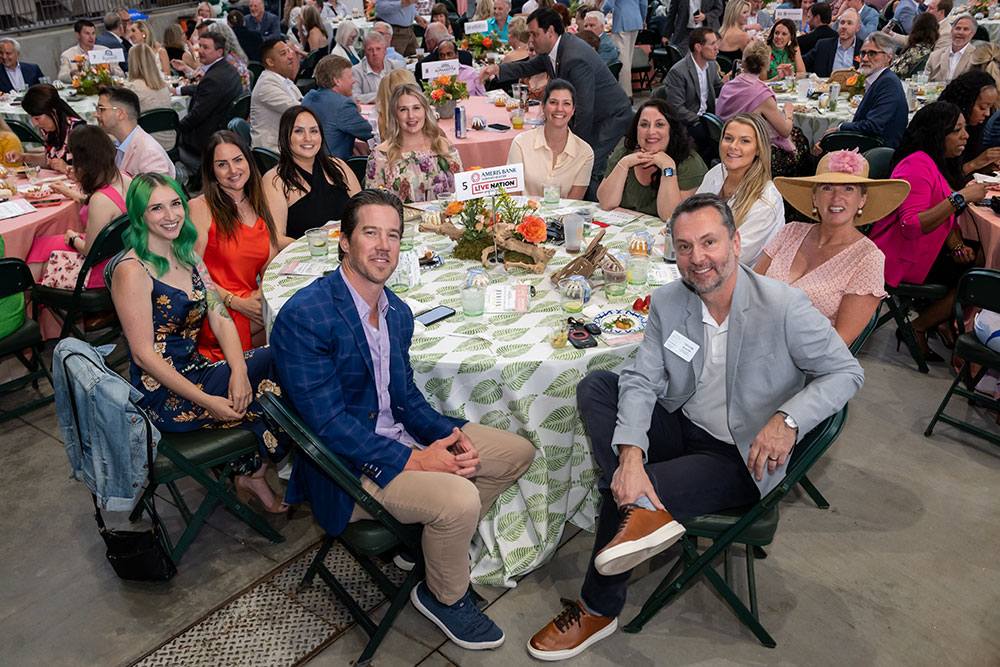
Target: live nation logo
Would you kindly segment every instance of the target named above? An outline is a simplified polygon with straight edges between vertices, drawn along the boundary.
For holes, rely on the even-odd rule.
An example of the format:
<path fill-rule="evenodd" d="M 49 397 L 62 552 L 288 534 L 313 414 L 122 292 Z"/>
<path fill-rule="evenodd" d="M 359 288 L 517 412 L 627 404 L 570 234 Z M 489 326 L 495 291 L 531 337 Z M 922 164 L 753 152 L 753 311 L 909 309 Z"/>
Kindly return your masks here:
<path fill-rule="evenodd" d="M 517 192 L 523 190 L 523 163 L 513 164 L 462 172 L 455 175 L 456 199 L 460 201 L 498 194 L 501 189 L 507 192 Z"/>

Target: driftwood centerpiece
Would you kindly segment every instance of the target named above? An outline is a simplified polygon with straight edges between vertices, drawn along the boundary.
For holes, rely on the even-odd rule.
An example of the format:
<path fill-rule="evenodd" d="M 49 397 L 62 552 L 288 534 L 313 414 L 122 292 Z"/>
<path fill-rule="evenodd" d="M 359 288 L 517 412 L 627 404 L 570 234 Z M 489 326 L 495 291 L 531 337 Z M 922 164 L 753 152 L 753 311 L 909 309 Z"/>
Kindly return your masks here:
<path fill-rule="evenodd" d="M 588 279 L 606 257 L 614 257 L 607 254 L 607 249 L 600 243 L 607 230 L 601 229 L 594 237 L 584 252 L 572 260 L 558 271 L 554 272 L 550 278 L 553 284 L 557 285 L 561 279 L 574 275 L 580 275 Z"/>
<path fill-rule="evenodd" d="M 542 273 L 556 250 L 537 246 L 547 238 L 545 221 L 532 214 L 538 205 L 531 202 L 522 206 L 504 191 L 494 198 L 473 199 L 466 202 L 451 202 L 444 210 L 445 217 L 438 221 L 429 220 L 420 224 L 418 230 L 446 236 L 457 243 L 452 254 L 459 259 L 481 261 L 484 267 L 489 268 L 491 256 L 502 250 L 505 268 L 520 267 L 538 274 Z M 495 202 L 495 211 L 490 207 Z"/>
<path fill-rule="evenodd" d="M 548 263 L 555 254 L 555 248 L 544 248 L 518 239 L 514 236 L 515 230 L 504 223 L 498 223 L 494 228 L 494 232 L 497 250 L 504 250 L 504 267 L 508 270 L 513 267 L 518 267 L 526 269 L 536 274 L 543 273 Z M 482 258 L 483 265 L 489 267 L 488 261 L 489 255 L 493 252 L 492 248 L 483 249 Z M 523 256 L 532 261 L 522 261 Z"/>

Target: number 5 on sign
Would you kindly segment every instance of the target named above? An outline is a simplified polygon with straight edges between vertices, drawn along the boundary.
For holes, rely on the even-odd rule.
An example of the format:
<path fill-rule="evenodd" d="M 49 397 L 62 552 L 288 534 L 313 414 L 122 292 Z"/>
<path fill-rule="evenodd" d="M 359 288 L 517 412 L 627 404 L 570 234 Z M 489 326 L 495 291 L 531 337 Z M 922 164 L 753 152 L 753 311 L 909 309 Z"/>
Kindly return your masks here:
<path fill-rule="evenodd" d="M 523 190 L 524 179 L 523 172 L 523 163 L 512 164 L 458 173 L 455 176 L 455 196 L 458 201 L 465 201 L 471 199 L 499 194 L 501 190 L 508 192 L 518 192 Z"/>

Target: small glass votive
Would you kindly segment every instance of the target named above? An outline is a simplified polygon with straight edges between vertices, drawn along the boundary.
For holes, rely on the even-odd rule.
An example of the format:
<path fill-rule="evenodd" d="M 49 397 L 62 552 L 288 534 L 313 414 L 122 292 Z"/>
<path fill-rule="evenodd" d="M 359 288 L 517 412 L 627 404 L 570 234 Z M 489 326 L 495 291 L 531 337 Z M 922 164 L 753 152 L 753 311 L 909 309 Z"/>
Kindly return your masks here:
<path fill-rule="evenodd" d="M 518 130 L 523 129 L 524 123 L 525 114 L 524 110 L 518 108 L 510 111 L 510 118 L 511 124 L 513 128 Z"/>
<path fill-rule="evenodd" d="M 326 257 L 328 252 L 329 236 L 329 232 L 323 228 L 315 228 L 306 231 L 305 235 L 307 240 L 311 257 Z"/>

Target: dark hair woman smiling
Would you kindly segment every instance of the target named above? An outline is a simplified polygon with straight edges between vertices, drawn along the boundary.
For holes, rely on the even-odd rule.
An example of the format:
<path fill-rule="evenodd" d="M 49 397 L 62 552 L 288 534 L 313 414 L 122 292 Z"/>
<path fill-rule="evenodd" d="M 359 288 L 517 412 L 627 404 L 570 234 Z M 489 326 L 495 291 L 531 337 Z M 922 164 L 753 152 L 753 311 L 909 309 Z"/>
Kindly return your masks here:
<path fill-rule="evenodd" d="M 68 146 L 69 133 L 76 127 L 85 123 L 78 115 L 59 95 L 57 90 L 50 84 L 37 84 L 28 89 L 21 103 L 22 108 L 30 117 L 32 123 L 41 131 L 45 141 L 44 147 L 25 152 L 9 151 L 5 157 L 5 162 L 23 162 L 35 166 L 47 167 L 65 174 L 72 163 L 72 154 Z"/>

